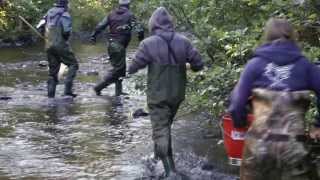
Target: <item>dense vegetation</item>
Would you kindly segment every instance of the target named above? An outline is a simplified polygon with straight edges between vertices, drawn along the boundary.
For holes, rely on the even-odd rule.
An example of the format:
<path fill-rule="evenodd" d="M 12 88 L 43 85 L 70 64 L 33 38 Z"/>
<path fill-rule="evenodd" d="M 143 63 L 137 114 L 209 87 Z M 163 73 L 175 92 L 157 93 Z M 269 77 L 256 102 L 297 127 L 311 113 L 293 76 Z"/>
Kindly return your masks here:
<path fill-rule="evenodd" d="M 160 5 L 167 7 L 174 16 L 177 24 L 177 28 L 181 31 L 191 33 L 193 41 L 201 51 L 208 67 L 205 72 L 204 76 L 195 74 L 191 76 L 188 103 L 197 109 L 199 108 L 208 110 L 217 116 L 225 110 L 226 101 L 229 93 L 236 82 L 244 64 L 250 57 L 253 49 L 261 43 L 261 37 L 264 24 L 270 17 L 284 17 L 290 20 L 295 26 L 298 32 L 300 44 L 307 56 L 313 61 L 320 57 L 319 41 L 320 33 L 318 20 L 320 16 L 320 4 L 318 0 L 207 0 L 135 0 L 132 7 L 137 16 L 146 26 L 149 17 L 153 10 Z M 0 37 L 4 34 L 15 34 L 25 30 L 16 17 L 17 14 L 23 15 L 34 24 L 48 8 L 53 4 L 53 0 L 9 0 L 0 10 L 0 26 L 1 30 Z M 74 18 L 74 27 L 75 31 L 84 31 L 92 29 L 100 18 L 101 19 L 118 1 L 102 0 L 71 0 L 71 11 Z"/>

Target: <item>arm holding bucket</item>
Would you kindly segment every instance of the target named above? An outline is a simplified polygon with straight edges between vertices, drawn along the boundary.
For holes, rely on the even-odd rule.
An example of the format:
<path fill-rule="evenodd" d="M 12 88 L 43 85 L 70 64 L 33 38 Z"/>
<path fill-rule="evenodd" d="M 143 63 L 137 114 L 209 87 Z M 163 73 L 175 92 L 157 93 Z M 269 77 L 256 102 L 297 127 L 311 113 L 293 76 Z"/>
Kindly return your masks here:
<path fill-rule="evenodd" d="M 232 92 L 231 98 L 231 102 L 228 110 L 231 114 L 233 121 L 235 127 L 238 128 L 245 127 L 247 124 L 247 113 L 246 106 L 251 95 L 253 87 L 253 84 L 256 78 L 257 60 L 252 58 L 246 66 L 240 77 L 240 79 L 236 86 Z"/>

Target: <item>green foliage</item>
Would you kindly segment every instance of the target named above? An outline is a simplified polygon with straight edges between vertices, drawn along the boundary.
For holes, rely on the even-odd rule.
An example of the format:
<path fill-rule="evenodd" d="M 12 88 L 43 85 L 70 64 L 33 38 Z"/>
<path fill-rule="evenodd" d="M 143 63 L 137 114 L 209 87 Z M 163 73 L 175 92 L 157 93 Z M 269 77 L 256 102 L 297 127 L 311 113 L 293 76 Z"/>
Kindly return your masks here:
<path fill-rule="evenodd" d="M 98 22 L 102 20 L 105 15 L 110 11 L 115 1 L 105 0 L 99 1 L 95 0 L 73 0 L 71 4 L 70 2 L 71 8 L 71 12 L 72 16 L 77 18 L 73 18 L 74 28 L 77 31 L 92 31 Z"/>
<path fill-rule="evenodd" d="M 302 1 L 294 0 L 274 0 L 270 1 L 260 0 L 239 0 L 235 1 L 207 0 L 153 0 L 151 1 L 142 0 L 136 1 L 135 6 L 141 13 L 140 17 L 144 18 L 146 22 L 157 6 L 165 6 L 174 17 L 177 24 L 177 28 L 181 31 L 188 32 L 192 34 L 191 38 L 201 52 L 209 68 L 205 72 L 205 79 L 199 81 L 199 75 L 191 75 L 188 94 L 187 103 L 197 109 L 207 109 L 217 117 L 226 110 L 228 96 L 239 78 L 240 73 L 244 64 L 249 60 L 255 47 L 262 43 L 262 38 L 263 28 L 267 20 L 271 17 L 281 17 L 286 18 L 294 25 L 297 30 L 299 43 L 305 54 L 310 60 L 314 61 L 320 57 L 319 40 L 320 37 L 318 20 L 320 13 L 320 3 L 316 0 L 306 0 Z"/>
<path fill-rule="evenodd" d="M 25 31 L 23 25 L 19 19 L 18 20 L 18 15 L 22 16 L 29 21 L 34 24 L 45 12 L 47 8 L 52 5 L 54 0 L 15 0 L 9 1 L 7 0 L 1 8 L 0 6 L 0 37 L 4 35 L 13 34 Z"/>
<path fill-rule="evenodd" d="M 223 66 L 214 66 L 204 71 L 203 74 L 194 74 L 190 76 L 190 80 L 189 85 L 187 103 L 192 107 L 210 112 L 217 116 L 226 111 L 227 104 L 229 95 L 233 87 L 236 83 L 236 79 L 238 78 L 242 68 L 233 65 L 230 63 Z"/>
<path fill-rule="evenodd" d="M 35 25 L 45 14 L 54 4 L 55 0 L 6 0 L 3 6 L 0 6 L 0 36 L 7 36 L 11 34 L 18 34 L 29 30 L 21 21 L 17 16 L 20 15 L 27 19 L 31 24 Z M 85 31 L 92 30 L 95 26 L 111 9 L 117 2 L 116 0 L 111 1 L 109 0 L 70 0 L 71 15 L 74 17 L 74 27 L 75 31 Z"/>

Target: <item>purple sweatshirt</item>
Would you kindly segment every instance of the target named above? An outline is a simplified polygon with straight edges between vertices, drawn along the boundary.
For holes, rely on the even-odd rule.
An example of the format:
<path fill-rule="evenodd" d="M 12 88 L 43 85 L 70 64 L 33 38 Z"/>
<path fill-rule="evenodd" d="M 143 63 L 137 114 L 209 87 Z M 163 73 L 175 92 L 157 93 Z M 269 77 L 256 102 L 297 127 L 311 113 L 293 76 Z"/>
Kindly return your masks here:
<path fill-rule="evenodd" d="M 232 116 L 236 127 L 240 127 L 246 125 L 246 105 L 253 89 L 256 88 L 262 88 L 279 91 L 291 91 L 310 90 L 315 92 L 317 97 L 317 101 L 318 113 L 320 108 L 320 103 L 319 99 L 320 95 L 320 81 L 316 78 L 320 78 L 320 68 L 310 62 L 302 55 L 301 51 L 293 41 L 277 41 L 275 42 L 265 44 L 256 49 L 254 56 L 246 65 L 244 70 L 241 75 L 240 79 L 232 93 L 229 111 Z M 315 126 L 320 127 L 320 119 L 316 118 L 319 120 L 315 124 Z"/>

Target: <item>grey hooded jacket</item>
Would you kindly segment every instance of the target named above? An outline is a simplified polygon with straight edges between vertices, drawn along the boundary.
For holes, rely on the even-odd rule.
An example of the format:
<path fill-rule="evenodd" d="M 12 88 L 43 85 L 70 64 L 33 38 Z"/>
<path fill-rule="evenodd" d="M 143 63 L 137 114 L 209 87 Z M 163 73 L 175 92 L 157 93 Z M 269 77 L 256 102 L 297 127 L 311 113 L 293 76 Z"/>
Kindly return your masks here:
<path fill-rule="evenodd" d="M 37 28 L 42 28 L 42 26 L 45 26 L 46 48 L 47 49 L 53 47 L 59 47 L 63 49 L 63 48 L 68 47 L 68 42 L 70 34 L 72 30 L 72 20 L 70 15 L 66 8 L 62 7 L 52 7 L 43 18 L 42 21 L 46 22 L 44 23 L 40 26 L 38 24 Z"/>
<path fill-rule="evenodd" d="M 175 112 L 185 97 L 186 75 L 186 65 L 187 61 L 191 64 L 191 68 L 195 71 L 201 70 L 203 67 L 203 63 L 200 55 L 196 49 L 191 44 L 186 37 L 174 32 L 174 29 L 171 17 L 165 8 L 158 8 L 153 14 L 149 23 L 149 27 L 153 35 L 142 42 L 141 43 L 136 55 L 135 59 L 129 68 L 129 73 L 135 73 L 140 69 L 148 66 L 147 98 L 148 107 L 155 105 L 165 104 L 175 108 Z"/>
<path fill-rule="evenodd" d="M 175 32 L 173 23 L 172 18 L 166 9 L 161 7 L 154 12 L 149 21 L 149 30 L 152 35 L 141 42 L 138 50 L 136 54 L 135 59 L 129 68 L 129 73 L 132 74 L 145 67 L 149 64 L 153 63 L 165 65 L 181 65 L 186 63 L 190 63 L 192 70 L 197 71 L 201 70 L 203 67 L 203 63 L 200 55 L 198 51 L 194 48 L 189 40 L 184 36 L 180 34 Z M 173 52 L 169 54 L 170 49 L 167 44 L 168 41 Z"/>

